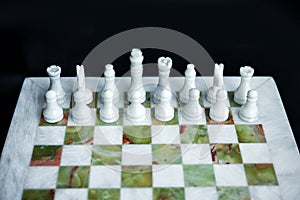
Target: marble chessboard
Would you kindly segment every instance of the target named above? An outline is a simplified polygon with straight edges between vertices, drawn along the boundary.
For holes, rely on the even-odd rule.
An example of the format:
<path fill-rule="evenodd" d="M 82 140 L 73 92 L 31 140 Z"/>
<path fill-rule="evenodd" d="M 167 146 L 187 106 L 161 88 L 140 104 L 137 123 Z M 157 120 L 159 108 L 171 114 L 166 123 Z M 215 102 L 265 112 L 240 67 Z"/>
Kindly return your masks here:
<path fill-rule="evenodd" d="M 77 126 L 68 114 L 73 105 L 71 94 L 77 78 L 62 78 L 63 85 L 69 96 L 64 106 L 64 119 L 52 125 L 44 121 L 42 115 L 44 104 L 44 96 L 49 86 L 49 78 L 27 78 L 24 82 L 1 158 L 0 169 L 0 199 L 119 199 L 123 200 L 148 199 L 253 199 L 298 199 L 300 192 L 300 166 L 298 150 L 274 80 L 270 77 L 252 77 L 251 87 L 258 92 L 259 119 L 254 123 L 246 123 L 239 119 L 238 112 L 241 106 L 233 102 L 233 93 L 240 81 L 240 77 L 224 77 L 225 88 L 228 92 L 229 119 L 222 123 L 217 123 L 209 119 L 208 112 L 210 105 L 204 98 L 208 88 L 212 85 L 213 77 L 196 77 L 196 86 L 201 92 L 200 104 L 206 108 L 206 114 L 200 121 L 190 122 L 183 119 L 181 113 L 182 104 L 176 97 L 184 82 L 184 77 L 170 77 L 170 85 L 174 94 L 172 103 L 175 108 L 175 115 L 172 120 L 164 123 L 157 120 L 153 117 L 154 105 L 150 96 L 158 81 L 157 77 L 143 77 L 147 96 L 146 100 L 143 104 L 147 111 L 146 120 L 137 124 L 131 124 L 123 113 L 129 104 L 126 97 L 130 82 L 130 77 L 117 78 L 116 82 L 121 94 L 119 105 L 120 119 L 114 123 L 106 123 L 100 120 L 99 113 L 101 106 L 98 95 L 104 83 L 103 78 L 94 78 L 86 77 L 86 86 L 93 91 L 94 99 L 90 106 L 93 112 L 93 123 Z"/>

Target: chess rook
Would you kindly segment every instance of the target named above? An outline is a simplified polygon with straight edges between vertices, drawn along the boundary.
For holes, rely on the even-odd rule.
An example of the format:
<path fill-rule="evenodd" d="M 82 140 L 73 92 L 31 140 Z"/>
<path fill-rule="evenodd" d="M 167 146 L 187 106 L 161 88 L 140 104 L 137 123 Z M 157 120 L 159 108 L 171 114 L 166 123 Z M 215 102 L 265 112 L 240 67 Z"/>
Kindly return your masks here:
<path fill-rule="evenodd" d="M 126 115 L 129 120 L 133 122 L 140 122 L 145 120 L 146 118 L 146 110 L 144 106 L 140 103 L 140 100 L 142 95 L 139 91 L 135 91 L 131 99 L 131 103 L 126 110 Z"/>
<path fill-rule="evenodd" d="M 163 91 L 162 89 L 160 102 L 155 108 L 155 118 L 159 120 L 160 121 L 164 122 L 172 120 L 174 117 L 174 109 L 171 105 L 170 102 L 172 95 L 172 93 L 168 90 L 164 89 Z"/>
<path fill-rule="evenodd" d="M 85 100 L 86 100 L 83 92 L 78 90 L 79 91 L 74 92 L 73 96 L 75 104 L 71 111 L 71 116 L 74 122 L 78 124 L 85 124 L 91 122 L 92 118 L 92 115 L 91 110 L 86 104 Z"/>
<path fill-rule="evenodd" d="M 247 94 L 250 89 L 250 82 L 252 77 L 254 73 L 254 69 L 248 66 L 246 66 L 240 68 L 241 81 L 239 86 L 235 92 L 234 93 L 234 101 L 239 104 L 242 105 L 246 103 L 247 98 Z"/>
<path fill-rule="evenodd" d="M 93 101 L 93 97 L 92 93 L 90 89 L 86 88 L 85 83 L 85 77 L 84 66 L 82 65 L 78 65 L 76 66 L 77 78 L 77 82 L 78 90 L 84 93 L 85 99 L 85 103 L 88 104 L 92 102 Z"/>
<path fill-rule="evenodd" d="M 143 69 L 143 65 L 142 63 L 144 58 L 140 49 L 139 49 L 136 48 L 132 49 L 130 58 L 131 66 L 130 65 L 131 71 L 131 82 L 127 97 L 128 99 L 128 101 L 132 102 L 132 98 L 135 91 L 138 91 L 141 95 L 140 94 L 140 99 L 138 99 L 139 104 L 140 103 L 144 102 L 146 98 L 146 93 L 143 84 L 142 79 Z"/>
<path fill-rule="evenodd" d="M 258 95 L 257 91 L 253 90 L 249 90 L 248 92 L 247 99 L 246 103 L 242 106 L 239 112 L 239 116 L 243 121 L 248 122 L 255 122 L 258 118 L 258 110 L 257 103 Z"/>
<path fill-rule="evenodd" d="M 118 108 L 114 105 L 113 100 L 113 92 L 110 90 L 104 90 L 102 94 L 103 103 L 103 107 L 100 110 L 100 119 L 105 122 L 107 123 L 111 123 L 117 121 L 119 118 L 119 112 Z"/>
<path fill-rule="evenodd" d="M 195 121 L 199 120 L 203 117 L 204 113 L 204 109 L 200 106 L 199 102 L 200 92 L 198 89 L 194 88 L 189 90 L 189 100 L 188 104 L 184 106 L 182 113 L 184 118 L 187 120 L 191 121 Z"/>
<path fill-rule="evenodd" d="M 227 96 L 227 91 L 223 89 L 219 89 L 217 93 L 216 102 L 210 107 L 209 116 L 211 119 L 217 122 L 223 122 L 227 120 L 229 116 L 229 110 L 226 104 Z"/>
<path fill-rule="evenodd" d="M 50 80 L 50 85 L 49 90 L 53 90 L 56 93 L 57 99 L 58 104 L 61 105 L 66 101 L 67 97 L 66 93 L 61 83 L 60 76 L 61 72 L 61 68 L 60 67 L 55 65 L 51 65 L 51 66 L 47 68 L 47 72 L 49 76 Z"/>
<path fill-rule="evenodd" d="M 171 58 L 167 57 L 160 57 L 158 60 L 159 76 L 159 80 L 158 85 L 155 90 L 153 94 L 153 101 L 156 105 L 157 104 L 160 102 L 161 98 L 161 94 L 163 90 L 170 90 L 169 79 L 170 70 L 172 66 L 172 62 Z"/>
<path fill-rule="evenodd" d="M 221 62 L 221 64 L 215 64 L 214 72 L 213 85 L 211 88 L 209 88 L 206 98 L 210 103 L 215 103 L 216 99 L 217 91 L 220 89 L 224 89 L 223 74 L 224 66 Z"/>
<path fill-rule="evenodd" d="M 105 79 L 105 83 L 104 87 L 102 91 L 102 93 L 106 90 L 109 90 L 113 92 L 113 103 L 116 104 L 119 102 L 119 91 L 115 84 L 115 72 L 113 68 L 113 65 L 109 64 L 108 63 L 105 67 L 105 71 L 104 73 Z M 100 100 L 103 104 L 104 102 L 104 101 L 101 93 L 100 95 Z"/>
<path fill-rule="evenodd" d="M 63 109 L 57 105 L 57 99 L 55 91 L 51 90 L 50 90 L 46 93 L 45 98 L 46 96 L 46 102 L 47 104 L 45 109 L 43 112 L 44 120 L 49 123 L 55 123 L 61 121 L 63 118 Z"/>
<path fill-rule="evenodd" d="M 193 64 L 189 64 L 188 63 L 187 68 L 185 71 L 185 82 L 183 87 L 180 91 L 179 93 L 179 97 L 180 101 L 184 103 L 188 103 L 189 101 L 189 90 L 193 88 L 196 88 L 195 80 L 196 76 L 196 72 Z"/>

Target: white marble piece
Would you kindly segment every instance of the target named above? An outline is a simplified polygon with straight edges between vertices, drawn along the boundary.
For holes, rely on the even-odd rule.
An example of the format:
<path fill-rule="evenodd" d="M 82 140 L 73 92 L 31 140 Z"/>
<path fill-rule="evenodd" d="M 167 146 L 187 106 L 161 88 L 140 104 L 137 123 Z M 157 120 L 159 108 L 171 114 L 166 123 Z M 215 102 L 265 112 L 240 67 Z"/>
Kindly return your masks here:
<path fill-rule="evenodd" d="M 201 200 L 216 200 L 218 199 L 217 190 L 216 192 L 216 187 L 188 187 L 186 188 L 185 189 L 185 199 L 188 200 L 199 200 L 199 197 L 201 197 Z"/>
<path fill-rule="evenodd" d="M 72 109 L 70 110 L 69 115 L 68 124 L 66 125 L 71 126 L 94 126 L 96 123 L 96 109 L 94 108 L 89 109 L 91 110 L 91 120 L 88 121 L 90 122 L 81 123 L 77 123 L 71 118 L 73 117 L 69 117 L 72 115 Z"/>
<path fill-rule="evenodd" d="M 244 121 L 249 122 L 254 122 L 258 120 L 259 116 L 259 111 L 257 105 L 258 94 L 256 90 L 249 90 L 247 97 L 246 103 L 242 106 L 239 113 L 239 117 Z"/>
<path fill-rule="evenodd" d="M 210 143 L 232 143 L 238 143 L 237 134 L 234 125 L 207 125 L 209 139 Z"/>
<path fill-rule="evenodd" d="M 152 173 L 153 179 L 152 181 L 153 187 L 184 187 L 184 178 L 183 169 L 182 165 L 153 165 L 153 171 Z"/>
<path fill-rule="evenodd" d="M 282 198 L 281 193 L 280 195 L 280 190 L 278 186 L 249 186 L 250 196 L 251 194 L 252 199 L 259 200 L 271 199 L 272 200 L 281 200 Z"/>
<path fill-rule="evenodd" d="M 30 167 L 27 174 L 25 181 L 24 188 L 29 189 L 49 189 L 56 188 L 56 184 L 57 180 L 59 167 L 50 167 L 46 166 L 48 167 Z"/>
<path fill-rule="evenodd" d="M 257 121 L 252 122 L 248 122 L 244 121 L 241 119 L 240 120 L 239 113 L 239 112 L 241 108 L 239 107 L 232 107 L 230 108 L 232 115 L 233 119 L 235 124 L 262 124 L 262 121 L 260 117 L 259 117 Z M 260 108 L 259 109 L 260 111 Z"/>
<path fill-rule="evenodd" d="M 160 125 L 152 125 L 151 128 L 151 130 L 152 144 L 180 144 L 179 126 L 175 125 L 166 126 Z"/>
<path fill-rule="evenodd" d="M 91 152 L 92 146 L 90 145 L 64 145 L 63 148 L 61 160 L 60 166 L 72 166 L 76 165 L 83 166 L 90 165 L 91 161 Z"/>
<path fill-rule="evenodd" d="M 272 161 L 269 155 L 269 152 L 267 144 L 263 143 L 240 143 L 239 145 L 243 161 L 243 163 L 272 163 Z"/>
<path fill-rule="evenodd" d="M 152 189 L 150 188 L 122 188 L 121 191 L 120 195 L 122 200 L 142 200 L 140 199 L 147 200 L 152 200 Z"/>
<path fill-rule="evenodd" d="M 64 142 L 64 140 L 66 128 L 65 126 L 61 126 L 51 127 L 45 126 L 41 126 L 37 128 L 37 131 L 34 144 L 37 145 L 62 145 Z"/>
<path fill-rule="evenodd" d="M 63 109 L 58 105 L 57 101 L 56 92 L 52 90 L 48 90 L 45 96 L 45 97 L 47 104 L 44 110 L 43 111 L 44 120 L 49 123 L 56 123 L 62 120 L 64 116 L 63 111 Z"/>
<path fill-rule="evenodd" d="M 222 122 L 228 119 L 229 113 L 229 109 L 227 105 L 226 106 L 227 96 L 227 91 L 222 89 L 220 90 L 218 90 L 217 93 L 215 102 L 210 108 L 209 113 L 209 117 L 213 120 L 217 122 Z"/>
<path fill-rule="evenodd" d="M 182 156 L 182 160 L 183 164 L 212 164 L 212 159 L 211 155 L 210 148 L 209 144 L 182 144 L 181 147 Z"/>
<path fill-rule="evenodd" d="M 126 125 L 151 125 L 151 110 L 150 108 L 146 108 L 145 119 L 144 119 L 141 121 L 133 121 L 129 119 L 128 119 L 127 115 L 124 115 L 123 124 Z"/>
<path fill-rule="evenodd" d="M 189 90 L 193 88 L 196 88 L 195 77 L 196 79 L 196 72 L 194 68 L 195 66 L 192 64 L 188 64 L 186 69 L 185 72 L 185 80 L 184 84 L 179 93 L 179 99 L 184 103 L 188 103 L 189 101 Z"/>
<path fill-rule="evenodd" d="M 126 144 L 128 145 L 123 145 L 122 150 L 122 165 L 151 165 L 152 163 L 152 152 L 151 145 L 144 145 L 140 144 L 138 145 L 130 144 Z"/>
<path fill-rule="evenodd" d="M 113 145 L 122 144 L 122 138 L 123 128 L 120 126 L 96 126 L 94 132 L 94 143 L 95 145 L 99 144 L 108 145 Z"/>
<path fill-rule="evenodd" d="M 247 182 L 244 169 L 244 166 L 240 164 L 233 164 L 231 165 L 214 165 L 214 168 L 216 183 L 217 186 L 246 186 L 248 185 Z"/>
<path fill-rule="evenodd" d="M 114 165 L 116 166 L 91 166 L 90 176 L 89 183 L 89 188 L 120 188 L 121 186 L 121 166 Z"/>
<path fill-rule="evenodd" d="M 88 195 L 88 189 L 74 188 L 69 188 L 67 189 L 56 189 L 55 194 L 55 195 L 54 199 L 56 200 L 60 199 L 73 200 L 78 200 L 87 199 Z"/>
<path fill-rule="evenodd" d="M 200 119 L 196 120 L 193 120 L 193 121 L 185 119 L 182 114 L 182 108 L 179 108 L 178 111 L 178 120 L 180 125 L 205 125 L 207 124 L 206 121 L 205 113 L 203 111 L 202 115 L 203 115 Z"/>
<path fill-rule="evenodd" d="M 247 94 L 250 89 L 251 89 L 250 82 L 252 77 L 254 73 L 254 69 L 249 66 L 245 66 L 240 68 L 241 81 L 240 84 L 237 89 L 234 93 L 234 101 L 239 104 L 242 105 L 246 103 L 247 98 Z"/>

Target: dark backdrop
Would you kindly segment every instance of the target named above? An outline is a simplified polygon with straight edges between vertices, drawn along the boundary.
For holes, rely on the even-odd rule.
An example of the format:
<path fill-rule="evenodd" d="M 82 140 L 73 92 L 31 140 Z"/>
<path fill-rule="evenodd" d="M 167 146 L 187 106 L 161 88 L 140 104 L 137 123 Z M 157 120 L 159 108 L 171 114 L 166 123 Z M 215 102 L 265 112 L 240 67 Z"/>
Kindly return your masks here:
<path fill-rule="evenodd" d="M 80 3 L 72 2 L 26 2 L 12 3 L 8 1 L 0 3 L 0 41 L 1 73 L 0 77 L 1 91 L 0 101 L 1 121 L 0 131 L 1 142 L 0 146 L 3 146 L 24 77 L 41 76 L 47 76 L 45 69 L 51 64 L 59 64 L 64 70 L 61 76 L 75 76 L 74 66 L 82 62 L 86 55 L 98 44 L 105 39 L 120 32 L 133 28 L 149 26 L 162 27 L 173 29 L 188 35 L 200 43 L 208 52 L 215 61 L 225 63 L 224 75 L 238 76 L 240 65 L 250 65 L 255 68 L 255 76 L 273 76 L 277 84 L 296 139 L 299 145 L 299 99 L 300 72 L 299 55 L 300 32 L 298 8 L 292 1 L 232 0 L 208 0 L 202 1 L 192 0 L 178 1 L 180 0 L 122 1 L 110 0 L 91 3 L 84 1 Z M 159 53 L 150 50 L 146 55 L 149 62 L 155 62 Z M 128 58 L 116 60 L 117 63 L 126 62 Z M 186 67 L 182 64 L 180 72 Z"/>

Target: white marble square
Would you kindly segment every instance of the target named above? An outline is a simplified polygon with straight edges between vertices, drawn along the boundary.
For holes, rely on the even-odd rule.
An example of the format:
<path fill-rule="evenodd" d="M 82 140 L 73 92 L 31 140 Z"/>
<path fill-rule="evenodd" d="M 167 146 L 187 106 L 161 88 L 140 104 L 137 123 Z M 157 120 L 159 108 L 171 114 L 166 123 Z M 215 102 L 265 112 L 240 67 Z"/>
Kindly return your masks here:
<path fill-rule="evenodd" d="M 208 134 L 210 143 L 238 143 L 237 134 L 234 125 L 207 125 L 208 130 Z"/>
<path fill-rule="evenodd" d="M 113 165 L 115 166 L 109 166 L 104 165 L 106 166 L 91 166 L 90 176 L 89 183 L 89 188 L 120 188 L 121 186 L 121 166 Z"/>
<path fill-rule="evenodd" d="M 29 167 L 27 175 L 25 179 L 24 189 L 47 189 L 56 188 L 56 184 L 57 180 L 59 167 Z"/>
<path fill-rule="evenodd" d="M 34 145 L 62 145 L 64 142 L 64 140 L 66 128 L 65 126 L 39 126 L 37 129 L 37 133 L 36 133 Z"/>
<path fill-rule="evenodd" d="M 126 113 L 127 109 L 125 109 L 124 118 L 124 125 L 151 125 L 151 110 L 150 108 L 146 108 L 146 119 L 140 122 L 133 122 L 129 120 Z"/>
<path fill-rule="evenodd" d="M 122 140 L 123 128 L 120 126 L 95 126 L 94 137 L 94 144 L 104 144 L 108 145 L 115 144 L 122 144 Z"/>
<path fill-rule="evenodd" d="M 140 199 L 147 200 L 152 200 L 152 188 L 122 188 L 121 191 L 120 195 L 122 200 L 142 200 Z"/>
<path fill-rule="evenodd" d="M 72 109 L 70 109 L 68 120 L 68 124 L 66 125 L 71 126 L 95 126 L 96 122 L 96 110 L 95 108 L 91 108 L 91 110 L 92 118 L 90 122 L 86 123 L 75 123 L 72 118 Z"/>
<path fill-rule="evenodd" d="M 152 144 L 180 144 L 180 140 L 179 127 L 178 125 L 172 125 L 168 126 L 160 125 L 152 125 L 151 128 Z"/>
<path fill-rule="evenodd" d="M 267 199 L 278 200 L 282 199 L 282 197 L 280 193 L 280 190 L 278 186 L 249 186 L 250 196 L 251 194 L 252 199 L 259 200 L 263 200 Z"/>
<path fill-rule="evenodd" d="M 199 196 L 201 200 L 217 200 L 218 198 L 217 194 L 216 187 L 186 187 L 185 190 L 185 200 L 199 200 Z"/>
<path fill-rule="evenodd" d="M 147 145 L 137 144 L 126 144 L 128 145 L 123 145 L 122 150 L 122 165 L 151 165 L 152 163 L 152 151 L 151 144 Z"/>
<path fill-rule="evenodd" d="M 182 114 L 182 108 L 179 108 L 178 111 L 178 116 L 179 124 L 182 125 L 206 125 L 206 120 L 205 111 L 203 107 L 203 111 L 202 116 L 200 120 L 190 121 L 184 118 Z"/>
<path fill-rule="evenodd" d="M 87 189 L 70 188 L 66 189 L 56 189 L 55 194 L 55 200 L 62 200 L 60 199 L 69 200 L 78 200 L 87 199 L 88 197 L 88 189 Z"/>
<path fill-rule="evenodd" d="M 216 183 L 217 186 L 247 186 L 247 182 L 243 165 L 233 164 L 229 164 L 231 165 L 214 165 L 214 168 Z"/>
<path fill-rule="evenodd" d="M 182 156 L 182 160 L 183 164 L 212 164 L 212 159 L 211 155 L 210 146 L 209 144 L 182 144 L 181 147 Z"/>
<path fill-rule="evenodd" d="M 61 166 L 72 166 L 77 165 L 81 166 L 86 165 L 90 165 L 91 161 L 91 152 L 92 146 L 90 145 L 64 145 L 63 148 L 61 162 Z"/>
<path fill-rule="evenodd" d="M 260 115 L 257 121 L 253 122 L 247 122 L 242 120 L 239 116 L 240 107 L 232 107 L 230 108 L 231 110 L 233 119 L 236 125 L 237 124 L 261 124 L 262 122 L 260 118 Z M 260 111 L 259 112 L 260 114 Z"/>
<path fill-rule="evenodd" d="M 241 143 L 239 144 L 240 150 L 242 155 L 243 163 L 272 163 L 271 159 L 269 155 L 269 152 L 267 144 L 263 143 L 257 144 L 259 143 Z"/>
<path fill-rule="evenodd" d="M 184 187 L 184 178 L 183 169 L 182 165 L 153 165 L 153 170 L 152 174 L 153 178 L 153 187 Z"/>

